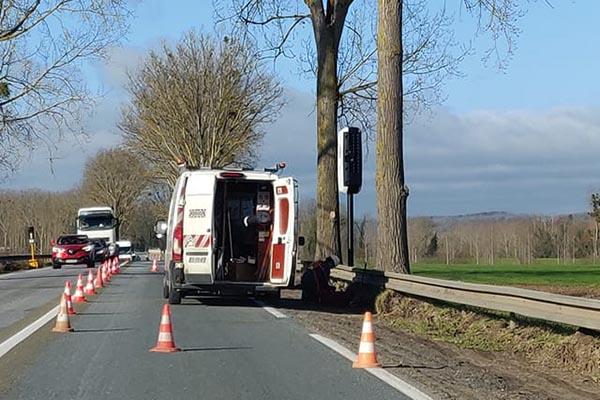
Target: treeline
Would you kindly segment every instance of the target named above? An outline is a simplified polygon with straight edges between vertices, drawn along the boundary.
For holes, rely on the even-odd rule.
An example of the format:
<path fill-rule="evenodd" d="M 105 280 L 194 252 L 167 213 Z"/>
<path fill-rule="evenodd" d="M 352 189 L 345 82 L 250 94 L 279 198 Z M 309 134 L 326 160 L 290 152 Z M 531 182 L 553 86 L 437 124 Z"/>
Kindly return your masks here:
<path fill-rule="evenodd" d="M 486 216 L 470 218 L 434 218 L 428 217 L 408 218 L 408 228 L 411 263 L 453 263 L 494 264 L 502 262 L 529 264 L 541 259 L 554 259 L 556 263 L 567 264 L 584 260 L 595 263 L 599 260 L 599 234 L 596 219 L 585 214 L 559 216 Z M 355 266 L 375 266 L 376 255 L 376 220 L 368 216 L 361 216 L 354 221 L 355 251 Z M 314 211 L 314 201 L 308 201 L 300 207 L 300 234 L 306 237 L 306 245 L 300 251 L 300 258 L 311 259 L 316 241 Z M 344 240 L 346 235 L 347 224 L 343 216 L 342 221 Z M 343 248 L 344 261 L 347 247 L 343 239 Z"/>
<path fill-rule="evenodd" d="M 5 191 L 0 193 L 0 254 L 26 254 L 29 250 L 27 227 L 34 226 L 36 238 L 36 247 L 39 253 L 48 253 L 51 249 L 51 240 L 62 234 L 76 233 L 76 226 L 77 210 L 82 207 L 101 205 L 90 201 L 85 193 L 78 189 L 61 192 L 50 192 L 37 190 L 15 191 Z M 156 220 L 161 217 L 162 210 L 150 196 L 142 196 L 134 203 L 128 220 L 121 226 L 120 233 L 121 239 L 127 239 L 133 242 L 135 248 L 144 249 L 157 246 L 153 231 L 153 226 Z"/>

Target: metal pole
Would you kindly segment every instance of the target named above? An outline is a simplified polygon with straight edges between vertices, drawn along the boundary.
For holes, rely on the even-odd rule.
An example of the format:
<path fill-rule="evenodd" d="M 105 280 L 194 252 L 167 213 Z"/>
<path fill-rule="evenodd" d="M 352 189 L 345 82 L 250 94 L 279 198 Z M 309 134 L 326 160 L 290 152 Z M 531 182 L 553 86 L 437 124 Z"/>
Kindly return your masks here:
<path fill-rule="evenodd" d="M 347 195 L 347 230 L 348 244 L 347 265 L 353 267 L 354 265 L 354 234 L 353 230 L 354 218 L 353 194 L 349 193 Z"/>

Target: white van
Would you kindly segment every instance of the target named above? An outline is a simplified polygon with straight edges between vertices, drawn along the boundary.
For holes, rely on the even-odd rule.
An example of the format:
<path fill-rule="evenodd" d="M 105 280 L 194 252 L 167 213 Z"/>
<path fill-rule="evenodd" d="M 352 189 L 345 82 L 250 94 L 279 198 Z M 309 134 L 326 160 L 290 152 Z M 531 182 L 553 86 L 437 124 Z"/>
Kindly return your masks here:
<path fill-rule="evenodd" d="M 165 259 L 165 273 L 163 285 L 163 295 L 172 304 L 180 304 L 182 296 L 204 292 L 250 294 L 262 291 L 277 295 L 282 287 L 293 286 L 297 245 L 297 183 L 292 177 L 280 177 L 276 174 L 284 165 L 277 168 L 261 170 L 228 169 L 222 170 L 204 169 L 184 170 L 178 179 L 174 189 L 170 204 L 168 223 L 158 222 L 155 230 L 157 234 L 166 236 Z"/>

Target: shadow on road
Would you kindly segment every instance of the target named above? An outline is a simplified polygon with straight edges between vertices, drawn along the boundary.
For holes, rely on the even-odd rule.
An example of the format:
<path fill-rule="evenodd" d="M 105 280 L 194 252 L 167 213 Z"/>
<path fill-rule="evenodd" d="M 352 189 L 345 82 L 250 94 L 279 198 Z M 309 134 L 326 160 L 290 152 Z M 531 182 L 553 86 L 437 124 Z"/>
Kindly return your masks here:
<path fill-rule="evenodd" d="M 72 332 L 75 333 L 94 333 L 113 332 L 132 331 L 135 329 L 131 328 L 110 328 L 108 329 L 77 329 Z"/>
<path fill-rule="evenodd" d="M 182 350 L 183 352 L 208 351 L 213 351 L 234 350 L 244 350 L 253 349 L 252 347 L 242 346 L 231 346 L 229 347 L 209 347 L 187 348 L 183 348 Z"/>

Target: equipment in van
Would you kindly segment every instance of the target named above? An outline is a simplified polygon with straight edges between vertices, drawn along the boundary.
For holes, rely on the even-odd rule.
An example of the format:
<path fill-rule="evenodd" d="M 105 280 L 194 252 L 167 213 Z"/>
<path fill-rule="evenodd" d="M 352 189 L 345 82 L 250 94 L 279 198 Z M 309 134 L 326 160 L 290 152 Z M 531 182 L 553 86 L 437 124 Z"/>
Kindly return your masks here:
<path fill-rule="evenodd" d="M 279 177 L 286 164 L 280 163 L 273 168 L 261 170 L 245 169 L 232 169 L 182 168 L 173 192 L 169 210 L 168 223 L 160 221 L 156 224 L 155 232 L 166 237 L 163 295 L 172 304 L 180 303 L 182 296 L 201 292 L 222 293 L 244 293 L 267 292 L 277 294 L 282 287 L 293 285 L 296 259 L 297 237 L 297 185 L 293 177 Z"/>

